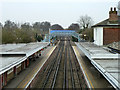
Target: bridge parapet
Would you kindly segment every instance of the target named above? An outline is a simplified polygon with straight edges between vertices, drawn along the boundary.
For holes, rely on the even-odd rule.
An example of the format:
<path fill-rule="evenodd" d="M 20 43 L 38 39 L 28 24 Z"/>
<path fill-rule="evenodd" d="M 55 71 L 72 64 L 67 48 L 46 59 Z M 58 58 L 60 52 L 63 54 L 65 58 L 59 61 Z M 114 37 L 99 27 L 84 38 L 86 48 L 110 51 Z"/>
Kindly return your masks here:
<path fill-rule="evenodd" d="M 81 40 L 79 34 L 77 33 L 73 30 L 51 30 L 50 33 L 45 35 L 45 40 L 44 38 L 43 42 L 50 42 L 50 39 L 54 38 L 52 37 L 61 36 L 72 36 L 78 39 L 79 42 Z"/>

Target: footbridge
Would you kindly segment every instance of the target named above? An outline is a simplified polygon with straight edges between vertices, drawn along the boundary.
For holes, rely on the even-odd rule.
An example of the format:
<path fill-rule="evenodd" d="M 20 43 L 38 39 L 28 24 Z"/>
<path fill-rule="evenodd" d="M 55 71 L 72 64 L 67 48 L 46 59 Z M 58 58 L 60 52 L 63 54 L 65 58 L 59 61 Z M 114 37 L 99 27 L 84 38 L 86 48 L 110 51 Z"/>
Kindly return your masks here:
<path fill-rule="evenodd" d="M 50 42 L 50 38 L 51 39 L 57 36 L 72 36 L 78 39 L 78 41 L 82 40 L 80 39 L 80 35 L 79 34 L 74 31 L 76 30 L 51 30 L 50 29 L 49 34 L 45 34 L 45 38 L 44 38 L 43 42 Z"/>

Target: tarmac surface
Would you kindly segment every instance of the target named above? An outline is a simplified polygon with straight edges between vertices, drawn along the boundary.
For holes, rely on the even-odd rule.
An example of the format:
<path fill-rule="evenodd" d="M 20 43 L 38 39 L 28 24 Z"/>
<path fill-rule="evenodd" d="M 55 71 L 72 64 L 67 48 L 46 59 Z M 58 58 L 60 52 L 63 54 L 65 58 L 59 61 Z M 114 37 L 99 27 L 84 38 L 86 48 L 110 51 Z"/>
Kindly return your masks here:
<path fill-rule="evenodd" d="M 86 76 L 86 78 L 88 81 L 92 89 L 93 88 L 113 88 L 109 82 L 103 77 L 95 67 L 91 64 L 90 60 L 86 57 L 84 53 L 82 53 L 82 52 L 77 46 L 73 46 L 74 52 L 76 53 L 78 60 L 82 67 Z"/>

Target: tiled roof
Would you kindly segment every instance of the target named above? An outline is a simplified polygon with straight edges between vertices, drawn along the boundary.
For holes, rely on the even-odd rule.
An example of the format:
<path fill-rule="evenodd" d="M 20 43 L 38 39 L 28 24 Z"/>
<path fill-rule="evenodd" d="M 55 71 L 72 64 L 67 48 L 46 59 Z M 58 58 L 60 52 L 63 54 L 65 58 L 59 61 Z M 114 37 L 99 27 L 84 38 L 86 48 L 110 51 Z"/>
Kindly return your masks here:
<path fill-rule="evenodd" d="M 92 26 L 93 27 L 119 27 L 120 29 L 120 24 L 117 23 L 119 22 L 111 22 L 110 24 L 109 19 L 107 19 L 103 21 Z"/>
<path fill-rule="evenodd" d="M 107 46 L 120 50 L 120 41 L 118 42 L 114 42 L 108 45 Z"/>

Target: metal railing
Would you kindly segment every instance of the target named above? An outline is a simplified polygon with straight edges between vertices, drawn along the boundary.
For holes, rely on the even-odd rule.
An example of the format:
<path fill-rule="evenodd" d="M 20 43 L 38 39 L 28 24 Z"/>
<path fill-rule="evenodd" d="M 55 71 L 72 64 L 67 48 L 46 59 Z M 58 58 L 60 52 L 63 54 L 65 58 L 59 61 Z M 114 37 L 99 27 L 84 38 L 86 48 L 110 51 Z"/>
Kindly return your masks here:
<path fill-rule="evenodd" d="M 78 33 L 74 32 L 56 32 L 49 34 L 45 34 L 45 37 L 43 41 L 41 42 L 50 42 L 50 39 L 54 38 L 52 37 L 61 36 L 72 36 L 78 39 L 79 43 L 81 40 L 80 35 Z"/>

